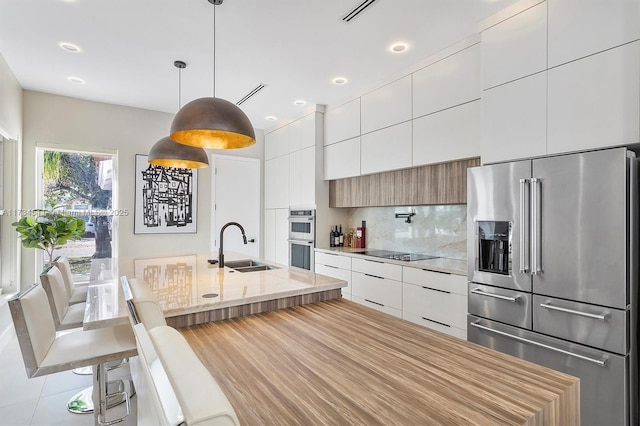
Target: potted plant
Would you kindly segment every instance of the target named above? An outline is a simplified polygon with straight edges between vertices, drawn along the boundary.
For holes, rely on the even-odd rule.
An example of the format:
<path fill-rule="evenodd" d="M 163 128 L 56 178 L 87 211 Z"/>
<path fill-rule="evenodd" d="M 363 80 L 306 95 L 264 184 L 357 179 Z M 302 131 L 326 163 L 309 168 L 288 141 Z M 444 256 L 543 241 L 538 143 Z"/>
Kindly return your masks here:
<path fill-rule="evenodd" d="M 71 239 L 79 240 L 84 232 L 85 228 L 83 220 L 60 212 L 62 206 L 54 207 L 52 204 L 51 209 L 38 209 L 34 210 L 35 216 L 27 216 L 23 217 L 17 222 L 12 223 L 16 230 L 20 235 L 22 246 L 26 248 L 37 248 L 41 249 L 47 253 L 50 265 L 53 260 L 53 250 L 63 245 Z"/>

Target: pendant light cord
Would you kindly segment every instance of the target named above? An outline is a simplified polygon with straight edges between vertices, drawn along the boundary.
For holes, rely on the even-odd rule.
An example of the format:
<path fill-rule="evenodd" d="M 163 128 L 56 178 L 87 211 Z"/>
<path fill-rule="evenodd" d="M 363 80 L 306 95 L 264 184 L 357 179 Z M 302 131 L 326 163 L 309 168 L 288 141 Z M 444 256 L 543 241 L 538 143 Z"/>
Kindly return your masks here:
<path fill-rule="evenodd" d="M 181 108 L 181 78 L 182 68 L 178 68 L 179 70 L 179 106 L 178 110 L 182 109 Z"/>
<path fill-rule="evenodd" d="M 216 69 L 216 6 L 214 3 L 213 8 L 213 96 L 215 99 L 216 91 L 216 75 L 215 77 Z"/>

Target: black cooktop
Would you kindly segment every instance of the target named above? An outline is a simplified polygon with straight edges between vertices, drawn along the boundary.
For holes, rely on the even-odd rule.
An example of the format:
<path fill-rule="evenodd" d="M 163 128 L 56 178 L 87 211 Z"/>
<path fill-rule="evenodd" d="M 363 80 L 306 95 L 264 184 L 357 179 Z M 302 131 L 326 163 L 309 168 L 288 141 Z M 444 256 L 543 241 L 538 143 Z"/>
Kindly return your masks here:
<path fill-rule="evenodd" d="M 384 258 L 388 259 L 406 261 L 413 261 L 433 259 L 439 257 L 431 255 L 415 253 L 400 252 L 385 250 L 366 250 L 368 251 L 361 252 L 361 254 L 369 256 Z"/>

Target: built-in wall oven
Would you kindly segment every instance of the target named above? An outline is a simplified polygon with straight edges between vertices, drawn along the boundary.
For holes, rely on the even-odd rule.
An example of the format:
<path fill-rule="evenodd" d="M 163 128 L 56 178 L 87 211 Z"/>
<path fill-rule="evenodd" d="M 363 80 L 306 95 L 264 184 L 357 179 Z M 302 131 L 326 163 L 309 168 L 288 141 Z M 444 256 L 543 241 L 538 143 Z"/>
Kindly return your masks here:
<path fill-rule="evenodd" d="M 289 265 L 295 267 L 306 269 L 312 271 L 314 270 L 315 227 L 315 209 L 290 209 L 289 219 Z"/>

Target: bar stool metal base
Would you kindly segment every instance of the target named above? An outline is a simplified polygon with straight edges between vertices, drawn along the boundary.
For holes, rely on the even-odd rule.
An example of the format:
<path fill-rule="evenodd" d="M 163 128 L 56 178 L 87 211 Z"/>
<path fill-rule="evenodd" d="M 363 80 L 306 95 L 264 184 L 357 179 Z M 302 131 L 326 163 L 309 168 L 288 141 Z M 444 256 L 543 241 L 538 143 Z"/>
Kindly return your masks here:
<path fill-rule="evenodd" d="M 107 397 L 107 409 L 117 406 L 125 402 L 125 398 L 122 393 L 126 392 L 130 397 L 135 395 L 135 388 L 132 381 L 128 379 L 123 380 L 119 380 L 108 382 L 108 394 L 115 394 Z M 68 401 L 67 408 L 69 412 L 77 414 L 91 414 L 94 412 L 93 395 L 93 386 L 86 388 L 76 394 Z"/>

